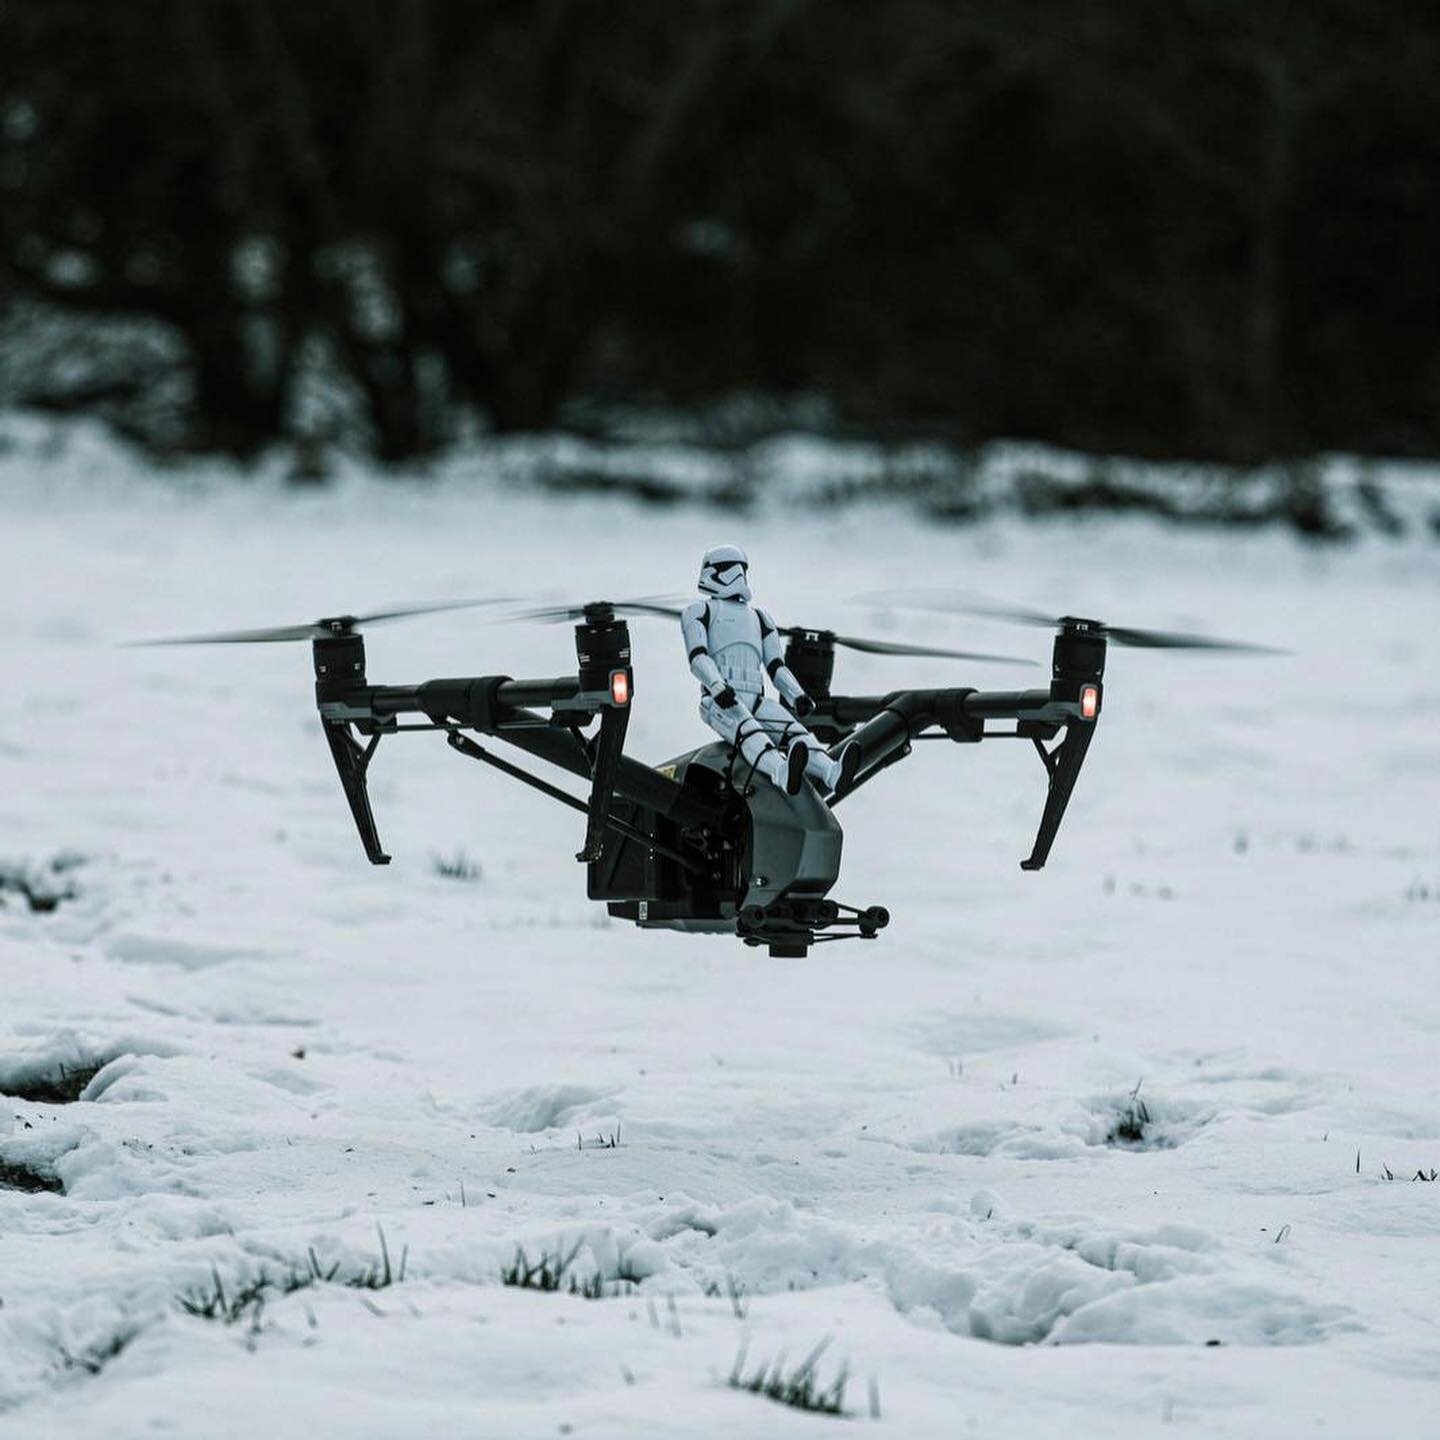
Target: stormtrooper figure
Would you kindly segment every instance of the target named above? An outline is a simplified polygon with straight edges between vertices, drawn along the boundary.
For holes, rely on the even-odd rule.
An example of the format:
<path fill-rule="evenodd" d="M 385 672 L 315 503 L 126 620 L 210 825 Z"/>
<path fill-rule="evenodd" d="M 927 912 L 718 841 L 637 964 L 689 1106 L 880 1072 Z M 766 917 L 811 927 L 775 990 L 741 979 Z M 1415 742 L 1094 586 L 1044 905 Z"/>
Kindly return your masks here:
<path fill-rule="evenodd" d="M 691 670 L 702 687 L 701 719 L 725 741 L 736 746 L 743 761 L 792 796 L 798 794 L 806 775 L 826 794 L 850 783 L 859 753 L 847 749 L 837 761 L 799 721 L 815 706 L 784 662 L 778 627 L 766 612 L 752 606 L 746 553 L 737 546 L 725 545 L 710 549 L 704 556 L 698 582 L 702 598 L 684 610 L 681 622 Z M 767 672 L 788 709 L 765 696 L 763 683 Z"/>

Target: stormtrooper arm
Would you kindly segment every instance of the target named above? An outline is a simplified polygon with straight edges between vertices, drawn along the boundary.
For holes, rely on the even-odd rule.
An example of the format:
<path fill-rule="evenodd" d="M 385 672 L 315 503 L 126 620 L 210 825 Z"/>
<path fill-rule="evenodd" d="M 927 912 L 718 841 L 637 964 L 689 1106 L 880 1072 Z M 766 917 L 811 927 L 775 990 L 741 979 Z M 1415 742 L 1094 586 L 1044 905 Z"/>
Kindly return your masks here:
<path fill-rule="evenodd" d="M 796 701 L 805 697 L 805 691 L 784 661 L 779 632 L 769 614 L 762 610 L 757 610 L 762 632 L 763 657 L 767 671 L 781 698 L 793 708 Z"/>
<path fill-rule="evenodd" d="M 706 693 L 714 700 L 730 689 L 709 651 L 708 634 L 705 621 L 707 605 L 701 602 L 688 607 L 682 614 L 681 624 L 691 671 Z M 740 704 L 731 690 L 731 699 L 736 705 Z"/>

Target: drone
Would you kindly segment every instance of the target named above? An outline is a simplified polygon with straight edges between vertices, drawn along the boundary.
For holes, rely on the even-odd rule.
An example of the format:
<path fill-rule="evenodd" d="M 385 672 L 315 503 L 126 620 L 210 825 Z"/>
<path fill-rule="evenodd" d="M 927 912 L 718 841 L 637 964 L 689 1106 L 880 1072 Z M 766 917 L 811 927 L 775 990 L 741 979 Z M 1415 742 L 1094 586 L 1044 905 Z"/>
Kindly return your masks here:
<path fill-rule="evenodd" d="M 640 928 L 732 935 L 777 957 L 803 957 L 814 944 L 845 938 L 874 939 L 891 918 L 884 906 L 855 907 L 829 898 L 839 873 L 844 834 L 834 811 L 848 797 L 909 756 L 918 741 L 945 740 L 967 746 L 1002 738 L 1031 742 L 1045 768 L 1046 790 L 1037 832 L 1021 870 L 1036 872 L 1045 866 L 1103 712 L 1107 646 L 1279 654 L 1268 646 L 1107 624 L 1095 619 L 978 604 L 959 592 L 930 590 L 861 597 L 877 604 L 1011 621 L 1053 629 L 1050 681 L 1046 687 L 992 692 L 968 687 L 896 689 L 882 695 L 850 695 L 833 691 L 836 651 L 1027 664 L 1025 660 L 842 635 L 828 629 L 784 627 L 786 663 L 815 703 L 806 723 L 826 745 L 856 747 L 844 784 L 826 796 L 806 782 L 794 796 L 746 766 L 731 746 L 717 740 L 655 766 L 626 754 L 625 741 L 636 688 L 629 618 L 679 619 L 681 611 L 662 596 L 525 610 L 507 618 L 574 625 L 575 670 L 556 677 L 464 676 L 404 685 L 376 684 L 368 677 L 363 629 L 385 621 L 467 607 L 513 603 L 495 598 L 408 606 L 362 615 L 339 615 L 300 625 L 136 642 L 147 645 L 310 642 L 319 720 L 366 857 L 374 865 L 387 865 L 368 793 L 367 774 L 382 738 L 415 732 L 443 733 L 450 748 L 586 816 L 583 845 L 575 857 L 586 865 L 588 897 Z M 582 797 L 481 743 L 498 743 L 589 786 Z"/>

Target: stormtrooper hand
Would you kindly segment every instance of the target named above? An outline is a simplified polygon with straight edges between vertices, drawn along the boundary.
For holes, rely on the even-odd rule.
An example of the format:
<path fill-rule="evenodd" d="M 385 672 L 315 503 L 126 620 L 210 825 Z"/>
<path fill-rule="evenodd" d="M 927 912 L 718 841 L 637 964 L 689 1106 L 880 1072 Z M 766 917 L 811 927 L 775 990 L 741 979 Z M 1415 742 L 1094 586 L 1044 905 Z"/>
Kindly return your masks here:
<path fill-rule="evenodd" d="M 791 703 L 792 710 L 796 717 L 802 719 L 814 711 L 816 703 L 807 694 L 801 693 Z"/>
<path fill-rule="evenodd" d="M 728 685 L 713 697 L 715 704 L 722 709 L 728 709 L 734 707 L 738 701 L 735 691 Z"/>

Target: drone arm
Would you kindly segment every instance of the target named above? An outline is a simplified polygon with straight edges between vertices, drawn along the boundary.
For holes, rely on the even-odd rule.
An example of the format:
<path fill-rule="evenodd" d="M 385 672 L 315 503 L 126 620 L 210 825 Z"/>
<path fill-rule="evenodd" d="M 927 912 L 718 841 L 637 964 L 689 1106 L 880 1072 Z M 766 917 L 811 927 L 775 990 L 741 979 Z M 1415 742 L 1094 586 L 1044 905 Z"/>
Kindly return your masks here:
<path fill-rule="evenodd" d="M 351 720 L 362 728 L 388 727 L 403 714 L 423 715 L 440 727 L 456 726 L 499 738 L 556 767 L 593 782 L 596 763 L 572 727 L 553 724 L 530 706 L 546 709 L 573 699 L 580 691 L 576 676 L 532 680 L 490 676 L 440 679 L 413 686 L 368 686 L 350 691 L 343 700 L 325 705 L 321 713 L 329 736 L 332 720 L 343 726 Z M 613 767 L 614 793 L 689 827 L 713 823 L 718 814 L 694 792 L 622 753 Z"/>
<path fill-rule="evenodd" d="M 1079 714 L 1073 705 L 1066 709 L 1056 709 L 1065 702 L 1057 702 L 1050 689 L 1033 689 L 1024 691 L 994 692 L 969 691 L 961 692 L 938 692 L 942 695 L 958 695 L 961 714 L 973 720 L 995 719 L 1040 720 L 1062 723 L 1072 714 Z"/>
<path fill-rule="evenodd" d="M 402 714 L 423 714 L 436 724 L 456 723 L 491 734 L 508 709 L 533 706 L 552 708 L 576 699 L 581 685 L 575 676 L 519 681 L 506 676 L 439 678 L 414 686 L 374 686 L 349 694 L 344 702 L 346 716 L 387 723 Z"/>
<path fill-rule="evenodd" d="M 1079 704 L 1056 698 L 1050 689 L 1001 692 L 984 692 L 971 689 L 956 689 L 898 691 L 882 697 L 833 695 L 817 701 L 816 715 L 840 725 L 866 727 L 888 713 L 905 717 L 916 730 L 937 724 L 949 732 L 973 730 L 976 723 L 990 718 L 1063 724 L 1080 715 Z M 888 733 L 896 723 L 891 720 L 880 733 Z M 951 738 L 971 738 L 968 734 Z"/>
<path fill-rule="evenodd" d="M 880 700 L 833 697 L 826 707 L 841 724 L 862 722 L 846 743 L 857 748 L 861 757 L 858 769 L 859 776 L 883 762 L 895 752 L 906 750 L 913 735 L 930 723 L 935 692 L 917 691 L 894 692 Z"/>
<path fill-rule="evenodd" d="M 1021 862 L 1025 871 L 1042 869 L 1058 832 L 1093 735 L 1101 704 L 1098 680 L 1079 690 L 1060 681 L 1049 689 L 1001 692 L 985 692 L 963 689 L 895 692 L 885 697 L 832 697 L 820 703 L 824 714 L 838 723 L 858 726 L 848 743 L 859 746 L 862 758 L 855 786 L 907 754 L 912 737 L 936 725 L 955 741 L 974 742 L 986 738 L 986 720 L 1016 720 L 1014 735 L 1032 740 L 1043 759 L 1049 777 L 1046 801 L 1030 857 Z M 1064 740 L 1048 751 L 1042 743 L 1064 730 Z"/>
<path fill-rule="evenodd" d="M 718 822 L 721 809 L 693 789 L 684 786 L 649 766 L 622 754 L 614 771 L 614 790 L 618 795 L 670 819 L 684 829 Z M 489 733 L 526 753 L 584 779 L 593 779 L 593 767 L 587 751 L 572 731 L 546 725 L 540 716 L 526 711 L 508 712 L 504 722 Z"/>

